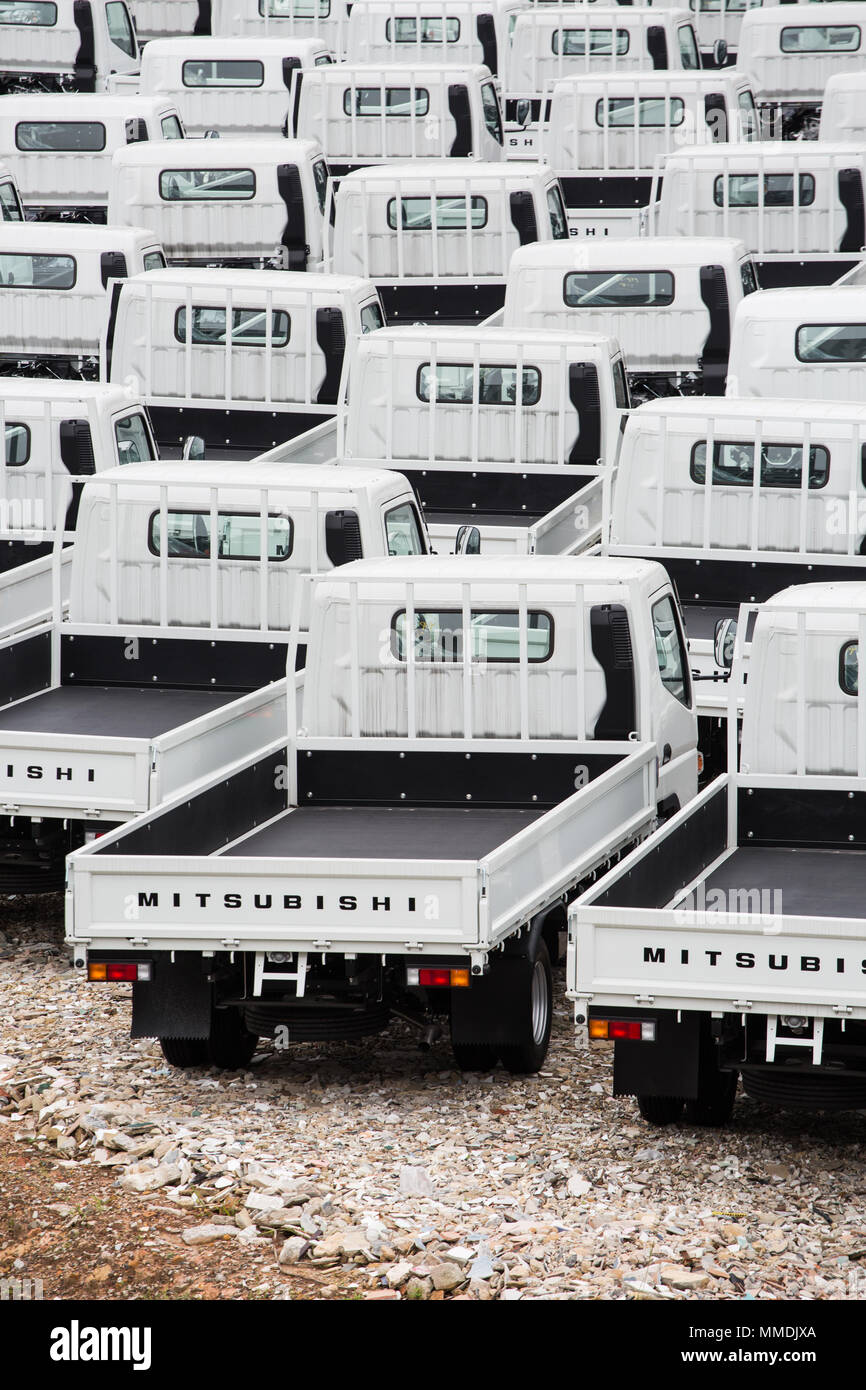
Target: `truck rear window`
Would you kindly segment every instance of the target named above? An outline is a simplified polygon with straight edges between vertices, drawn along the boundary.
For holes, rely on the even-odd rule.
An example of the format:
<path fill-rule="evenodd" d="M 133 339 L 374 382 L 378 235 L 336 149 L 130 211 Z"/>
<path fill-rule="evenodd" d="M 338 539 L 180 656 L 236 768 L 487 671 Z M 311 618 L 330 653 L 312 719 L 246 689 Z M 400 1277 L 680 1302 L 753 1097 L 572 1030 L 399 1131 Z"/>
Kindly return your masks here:
<path fill-rule="evenodd" d="M 226 336 L 226 308 L 193 305 L 191 313 L 191 341 L 198 345 L 224 345 Z M 232 308 L 232 344 L 258 347 L 267 345 L 267 315 L 265 310 L 254 308 Z M 276 310 L 272 312 L 271 333 L 271 346 L 283 347 L 288 344 L 290 333 L 290 318 L 287 312 Z M 187 342 L 187 309 L 184 305 L 176 310 L 174 331 L 177 342 Z"/>
<path fill-rule="evenodd" d="M 749 442 L 714 441 L 713 449 L 712 484 L 726 486 L 752 486 L 754 479 L 754 444 Z M 763 443 L 761 447 L 760 485 L 766 487 L 799 488 L 802 483 L 802 445 L 782 443 Z M 820 445 L 810 446 L 808 486 L 810 490 L 823 488 L 829 480 L 830 458 L 828 449 Z M 690 474 L 692 481 L 701 484 L 705 483 L 707 442 L 701 441 L 694 444 L 691 451 Z"/>
<path fill-rule="evenodd" d="M 160 174 L 159 181 L 160 197 L 166 201 L 211 200 L 250 200 L 256 195 L 256 180 L 254 172 L 249 169 L 188 169 L 163 170 Z"/>
<path fill-rule="evenodd" d="M 259 60 L 186 60 L 182 66 L 182 82 L 185 87 L 196 88 L 213 86 L 224 87 L 261 87 L 264 82 L 264 64 Z"/>
<path fill-rule="evenodd" d="M 763 175 L 763 206 L 768 207 L 794 207 L 794 174 L 779 173 Z M 759 175 L 755 174 L 728 175 L 728 205 L 732 207 L 757 207 L 759 200 Z M 804 207 L 813 205 L 815 196 L 815 177 L 810 174 L 802 172 L 799 176 L 799 206 Z M 725 189 L 723 174 L 714 179 L 714 204 L 719 207 L 724 206 Z"/>
<path fill-rule="evenodd" d="M 473 611 L 470 616 L 470 660 L 479 663 L 518 663 L 520 659 L 521 636 L 520 615 L 516 610 Z M 414 661 L 428 663 L 462 663 L 464 656 L 463 614 L 460 609 L 448 610 L 416 610 L 414 614 Z M 553 620 L 549 613 L 542 611 L 527 611 L 525 632 L 528 663 L 541 663 L 549 659 L 553 649 Z M 394 614 L 391 626 L 391 653 L 398 661 L 407 661 L 407 615 L 405 609 Z"/>
<path fill-rule="evenodd" d="M 866 361 L 866 323 L 850 323 L 833 325 L 803 325 L 797 329 L 795 349 L 799 361 L 818 363 L 858 363 Z"/>
<path fill-rule="evenodd" d="M 211 515 L 209 511 L 182 512 L 170 510 L 167 514 L 167 558 L 206 559 L 211 558 Z M 229 513 L 219 512 L 217 516 L 217 558 L 228 560 L 259 560 L 261 555 L 261 517 L 255 513 Z M 270 513 L 266 519 L 267 560 L 285 561 L 292 554 L 293 528 L 290 517 Z M 160 514 L 157 510 L 150 517 L 148 542 L 151 553 L 160 556 Z"/>
<path fill-rule="evenodd" d="M 30 448 L 31 438 L 29 426 L 22 423 L 7 421 L 5 427 L 5 462 L 7 466 L 20 466 L 27 463 L 30 457 Z"/>
<path fill-rule="evenodd" d="M 429 363 L 419 366 L 416 382 L 416 394 L 421 401 L 429 402 L 432 382 L 435 401 L 445 404 L 472 404 L 476 398 L 476 375 L 473 365 L 438 363 L 434 366 Z M 478 370 L 477 387 L 477 401 L 483 405 L 513 405 L 517 403 L 518 385 L 518 366 L 498 365 L 481 365 Z M 522 404 L 529 406 L 537 404 L 540 397 L 541 373 L 537 367 L 523 367 L 522 380 Z"/>
<path fill-rule="evenodd" d="M 427 115 L 429 108 L 429 93 L 426 88 L 391 87 L 383 89 L 378 87 L 357 87 L 344 90 L 343 109 L 345 114 L 362 117 L 401 116 L 406 117 Z"/>
<path fill-rule="evenodd" d="M 16 125 L 15 136 L 16 149 L 24 151 L 103 151 L 106 145 L 106 130 L 102 122 L 20 122 Z"/>
<path fill-rule="evenodd" d="M 416 17 L 402 17 L 386 20 L 385 35 L 388 42 L 402 43 L 441 44 L 443 40 L 443 22 L 444 24 L 444 41 L 448 43 L 458 42 L 460 35 L 460 20 L 454 16 L 445 18 L 432 16 L 420 16 Z"/>
<path fill-rule="evenodd" d="M 301 19 L 322 18 L 328 17 L 330 13 L 330 0 L 258 0 L 258 11 L 261 16 Z"/>
<path fill-rule="evenodd" d="M 669 305 L 674 300 L 675 283 L 673 275 L 667 271 L 636 271 L 569 272 L 565 277 L 563 293 L 566 306 L 586 308 L 653 307 Z"/>
<path fill-rule="evenodd" d="M 858 642 L 855 640 L 845 643 L 841 649 L 839 659 L 839 684 L 844 693 L 855 696 L 859 693 L 858 685 L 859 665 Z"/>
<path fill-rule="evenodd" d="M 441 196 L 435 198 L 435 217 L 437 230 L 465 230 L 467 225 L 467 198 L 463 196 Z M 429 197 L 401 197 L 400 202 L 400 225 L 405 230 L 432 230 L 433 204 L 434 200 Z M 480 196 L 471 196 L 471 226 L 474 230 L 486 226 L 488 215 L 488 201 Z M 397 199 L 391 198 L 387 205 L 387 223 L 392 230 L 397 228 Z"/>
<path fill-rule="evenodd" d="M 57 24 L 57 3 L 42 3 L 37 0 L 0 0 L 0 25 L 6 25 L 42 27 L 51 27 Z"/>
<path fill-rule="evenodd" d="M 615 49 L 614 45 L 614 30 L 605 28 L 591 29 L 579 29 L 558 29 L 553 32 L 551 38 L 551 46 L 553 54 L 569 56 L 611 56 L 614 52 L 618 56 L 626 54 L 629 50 L 629 32 L 618 28 L 615 32 Z"/>
<path fill-rule="evenodd" d="M 860 49 L 861 31 L 858 25 L 844 25 L 816 26 L 807 26 L 789 26 L 782 29 L 780 41 L 781 52 L 789 53 L 852 52 Z"/>
<path fill-rule="evenodd" d="M 680 126 L 684 119 L 684 103 L 681 98 L 643 97 L 636 99 L 624 97 L 620 98 L 601 98 L 596 102 L 595 115 L 596 124 L 600 127 L 607 125 L 611 127 L 653 127 Z"/>
<path fill-rule="evenodd" d="M 76 283 L 76 261 L 71 256 L 4 253 L 0 255 L 0 286 L 14 288 L 34 288 L 58 290 L 70 290 Z"/>

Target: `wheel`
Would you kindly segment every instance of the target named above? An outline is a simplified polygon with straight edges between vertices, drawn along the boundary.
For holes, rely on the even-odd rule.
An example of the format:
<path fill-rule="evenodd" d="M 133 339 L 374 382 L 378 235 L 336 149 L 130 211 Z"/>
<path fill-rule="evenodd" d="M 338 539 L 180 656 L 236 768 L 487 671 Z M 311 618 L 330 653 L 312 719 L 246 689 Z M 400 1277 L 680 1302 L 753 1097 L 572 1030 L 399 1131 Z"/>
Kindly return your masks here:
<path fill-rule="evenodd" d="M 505 1068 L 513 1074 L 536 1073 L 542 1066 L 548 1051 L 552 1020 L 553 984 L 549 953 L 544 940 L 539 939 L 534 961 L 526 963 L 526 979 L 525 1004 L 521 1011 L 522 1017 L 515 1020 L 514 1041 L 500 1048 L 499 1054 Z"/>
<path fill-rule="evenodd" d="M 160 1038 L 159 1042 L 165 1059 L 171 1066 L 182 1067 L 208 1066 L 208 1044 L 207 1039 L 171 1038 Z"/>
<path fill-rule="evenodd" d="M 685 1102 L 685 1118 L 690 1123 L 706 1126 L 722 1126 L 731 1118 L 736 1095 L 738 1074 L 734 1072 L 718 1072 L 713 1078 L 710 1084 L 702 1086 L 698 1098 Z"/>
<path fill-rule="evenodd" d="M 684 1102 L 681 1098 L 671 1097 L 637 1096 L 637 1102 L 641 1116 L 650 1123 L 657 1125 L 664 1125 L 672 1123 L 678 1120 L 683 1110 Z"/>
<path fill-rule="evenodd" d="M 458 1068 L 462 1071 L 489 1071 L 497 1065 L 498 1053 L 496 1046 L 486 1044 L 452 1043 L 452 1048 Z"/>
<path fill-rule="evenodd" d="M 244 1025 L 243 1015 L 237 1009 L 213 1009 L 210 1034 L 206 1044 L 209 1064 L 218 1068 L 232 1070 L 246 1067 L 254 1054 L 258 1041 L 257 1034 L 248 1032 Z"/>

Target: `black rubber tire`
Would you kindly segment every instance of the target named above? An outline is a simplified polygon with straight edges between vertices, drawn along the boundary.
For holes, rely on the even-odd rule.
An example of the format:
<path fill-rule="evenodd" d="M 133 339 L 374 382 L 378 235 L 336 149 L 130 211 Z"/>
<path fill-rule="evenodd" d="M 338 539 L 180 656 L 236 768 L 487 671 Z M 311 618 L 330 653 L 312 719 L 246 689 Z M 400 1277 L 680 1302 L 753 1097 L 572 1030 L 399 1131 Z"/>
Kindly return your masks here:
<path fill-rule="evenodd" d="M 710 1085 L 704 1087 L 697 1099 L 685 1102 L 685 1118 L 690 1123 L 702 1126 L 715 1127 L 724 1125 L 730 1120 L 734 1106 L 737 1088 L 738 1073 L 734 1072 L 718 1072 Z"/>
<path fill-rule="evenodd" d="M 538 1072 L 543 1064 L 548 1051 L 553 1015 L 553 982 L 549 953 L 544 939 L 539 939 L 534 960 L 526 963 L 525 1003 L 521 1018 L 515 1021 L 514 1042 L 499 1048 L 500 1058 L 505 1068 L 513 1074 L 532 1074 Z M 534 985 L 542 994 L 534 998 Z"/>
<path fill-rule="evenodd" d="M 457 1066 L 461 1071 L 474 1072 L 486 1072 L 491 1070 L 497 1065 L 498 1053 L 496 1046 L 485 1044 L 461 1043 L 452 1043 L 452 1047 Z"/>
<path fill-rule="evenodd" d="M 258 1045 L 258 1035 L 247 1031 L 242 1014 L 238 1009 L 213 1009 L 211 1029 L 207 1043 L 209 1065 L 226 1070 L 243 1069 L 248 1065 Z"/>
<path fill-rule="evenodd" d="M 637 1102 L 639 1111 L 643 1119 L 652 1124 L 659 1126 L 676 1122 L 681 1116 L 684 1105 L 684 1099 L 673 1097 L 637 1096 Z"/>
<path fill-rule="evenodd" d="M 207 1039 L 167 1038 L 160 1038 L 159 1042 L 165 1059 L 170 1065 L 177 1067 L 205 1067 L 209 1064 Z"/>

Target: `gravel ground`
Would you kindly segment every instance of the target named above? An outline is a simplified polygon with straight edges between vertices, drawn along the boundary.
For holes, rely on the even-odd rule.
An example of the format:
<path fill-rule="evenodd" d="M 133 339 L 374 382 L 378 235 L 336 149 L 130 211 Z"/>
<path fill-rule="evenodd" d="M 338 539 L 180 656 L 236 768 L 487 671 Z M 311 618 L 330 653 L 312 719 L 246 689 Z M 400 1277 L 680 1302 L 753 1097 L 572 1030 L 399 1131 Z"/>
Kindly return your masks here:
<path fill-rule="evenodd" d="M 0 1276 L 39 1277 L 49 1297 L 472 1299 L 841 1299 L 866 1297 L 866 1178 L 862 1164 L 863 1117 L 779 1113 L 740 1097 L 731 1126 L 718 1132 L 681 1124 L 656 1131 L 641 1121 L 632 1102 L 610 1097 L 611 1053 L 607 1047 L 577 1050 L 560 977 L 553 1042 L 544 1072 L 533 1078 L 457 1073 L 446 1043 L 421 1052 L 414 1033 L 401 1026 L 358 1045 L 301 1045 L 281 1053 L 263 1049 L 243 1073 L 179 1072 L 166 1066 L 156 1043 L 130 1041 L 128 986 L 88 986 L 70 969 L 62 942 L 62 903 L 56 898 L 5 900 L 0 907 L 0 1169 L 7 1214 L 0 1226 Z"/>

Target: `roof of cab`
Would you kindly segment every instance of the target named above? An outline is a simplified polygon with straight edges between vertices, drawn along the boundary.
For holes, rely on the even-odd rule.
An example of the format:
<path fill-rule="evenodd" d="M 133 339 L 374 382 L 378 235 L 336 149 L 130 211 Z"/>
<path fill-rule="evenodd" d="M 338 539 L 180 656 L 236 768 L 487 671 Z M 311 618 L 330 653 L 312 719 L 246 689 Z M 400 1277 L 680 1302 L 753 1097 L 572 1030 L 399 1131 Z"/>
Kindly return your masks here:
<path fill-rule="evenodd" d="M 122 118 L 153 115 L 170 112 L 178 113 L 172 95 L 144 95 L 137 93 L 81 93 L 77 92 L 47 93 L 28 92 L 4 95 L 0 108 L 0 114 L 18 121 L 27 118 L 26 113 L 32 112 L 32 119 L 93 120 L 110 116 Z"/>
<path fill-rule="evenodd" d="M 765 27 L 780 29 L 784 27 L 824 27 L 837 24 L 847 26 L 866 21 L 866 3 L 853 3 L 849 0 L 830 0 L 817 10 L 811 7 L 805 11 L 798 8 L 791 11 L 786 6 L 771 4 L 748 9 L 743 16 L 744 31 L 741 31 L 741 46 L 743 42 L 742 33 L 752 28 Z M 798 55 L 815 58 L 815 53 Z"/>
<path fill-rule="evenodd" d="M 642 420 L 664 418 L 699 419 L 705 435 L 708 420 L 720 421 L 750 419 L 790 421 L 812 421 L 861 424 L 866 421 L 866 402 L 774 397 L 739 397 L 699 396 L 681 397 L 673 396 L 644 403 L 632 410 L 628 422 L 639 427 Z"/>
<path fill-rule="evenodd" d="M 58 400 L 63 401 L 67 400 L 84 401 L 90 399 L 110 401 L 114 399 L 127 403 L 141 400 L 136 390 L 128 383 L 102 383 L 79 380 L 72 381 L 41 378 L 26 378 L 0 378 L 0 399 L 6 402 L 14 401 L 31 402 Z"/>
<path fill-rule="evenodd" d="M 204 169 L 245 167 L 266 164 L 275 166 L 309 160 L 322 156 L 322 150 L 318 141 L 311 139 L 290 140 L 282 137 L 256 137 L 241 139 L 221 139 L 148 142 L 142 141 L 123 146 L 114 152 L 113 163 L 119 166 L 124 164 L 154 166 L 161 169 L 182 168 Z"/>
<path fill-rule="evenodd" d="M 376 86 L 381 86 L 383 82 L 404 78 L 418 86 L 422 77 L 440 76 L 445 81 L 461 78 L 472 77 L 479 81 L 492 80 L 490 69 L 480 64 L 427 63 L 421 64 L 408 60 L 404 62 L 358 64 L 344 63 L 321 65 L 305 76 L 304 83 L 314 79 L 346 86 L 365 80 Z"/>
<path fill-rule="evenodd" d="M 534 243 L 519 248 L 512 254 L 508 275 L 521 268 L 588 271 L 595 269 L 661 269 L 701 266 L 722 260 L 739 262 L 747 253 L 744 243 L 736 238 L 683 236 L 671 238 L 653 237 L 614 238 L 598 241 L 576 240 Z"/>
<path fill-rule="evenodd" d="M 675 94 L 720 90 L 726 88 L 730 91 L 740 90 L 749 86 L 749 80 L 746 74 L 734 68 L 719 70 L 695 70 L 607 71 L 595 73 L 581 73 L 566 75 L 557 78 L 554 90 L 575 85 L 594 91 L 600 87 L 607 89 L 621 85 L 629 93 L 636 88 L 652 93 L 658 88 L 671 90 Z"/>
<path fill-rule="evenodd" d="M 0 221 L 0 247 L 3 251 L 40 252 L 55 254 L 78 252 L 88 249 L 116 249 L 158 245 L 158 237 L 148 229 L 126 225 L 76 224 L 68 222 L 14 222 Z"/>
<path fill-rule="evenodd" d="M 778 321 L 782 318 L 798 318 L 805 323 L 816 322 L 814 316 L 819 313 L 832 322 L 866 321 L 866 285 L 838 286 L 831 285 L 763 290 L 745 297 L 737 307 L 737 318 L 746 317 L 756 320 Z"/>
<path fill-rule="evenodd" d="M 325 40 L 315 37 L 301 37 L 287 34 L 274 38 L 263 35 L 235 35 L 196 36 L 190 35 L 153 39 L 146 44 L 142 53 L 142 74 L 145 78 L 147 65 L 155 59 L 177 57 L 183 60 L 230 58 L 246 59 L 258 57 L 307 56 L 312 57 L 329 51 Z"/>
<path fill-rule="evenodd" d="M 829 582 L 794 585 L 777 592 L 767 600 L 764 606 L 768 608 L 796 607 L 810 609 L 828 608 L 843 614 L 856 614 L 866 610 L 866 581 L 833 581 Z"/>
<path fill-rule="evenodd" d="M 664 156 L 666 170 L 678 164 L 702 164 L 712 169 L 721 168 L 726 161 L 743 160 L 747 166 L 744 172 L 750 173 L 759 160 L 764 166 L 771 165 L 785 169 L 793 163 L 801 162 L 818 167 L 832 163 L 834 159 L 842 158 L 862 162 L 866 157 L 866 151 L 862 142 L 800 141 L 721 142 L 677 148 Z"/>
<path fill-rule="evenodd" d="M 614 357 L 620 351 L 616 337 L 554 329 L 493 328 L 439 324 L 385 327 L 361 338 L 355 350 L 361 355 L 386 356 L 393 350 L 402 355 L 416 356 L 420 350 L 429 358 L 431 344 L 442 345 L 448 352 L 473 356 L 477 349 L 488 354 L 514 355 L 516 350 L 524 347 L 538 353 L 558 358 L 563 351 L 567 354 L 584 354 L 595 349 Z"/>
<path fill-rule="evenodd" d="M 376 558 L 354 561 L 340 568 L 339 575 L 329 576 L 325 583 L 331 592 L 355 581 L 412 583 L 424 588 L 441 584 L 471 581 L 481 584 L 502 580 L 536 587 L 541 584 L 555 582 L 587 584 L 625 584 L 658 578 L 662 582 L 666 577 L 662 566 L 653 561 L 592 556 L 567 556 L 483 555 L 471 556 L 442 555 Z"/>
<path fill-rule="evenodd" d="M 594 4 L 584 12 L 583 7 L 570 7 L 566 12 L 560 4 L 552 4 L 525 9 L 518 15 L 516 26 L 523 28 L 545 22 L 552 25 L 566 25 L 570 28 L 582 28 L 606 23 L 624 26 L 630 21 L 636 26 L 647 27 L 668 21 L 671 25 L 687 22 L 694 22 L 694 14 L 686 7 L 650 5 L 628 8 L 618 5 L 606 5 Z"/>

